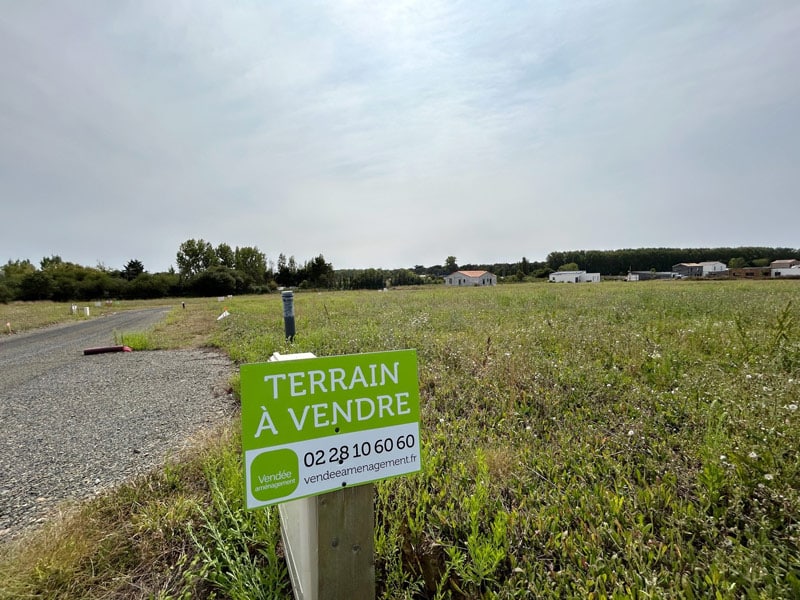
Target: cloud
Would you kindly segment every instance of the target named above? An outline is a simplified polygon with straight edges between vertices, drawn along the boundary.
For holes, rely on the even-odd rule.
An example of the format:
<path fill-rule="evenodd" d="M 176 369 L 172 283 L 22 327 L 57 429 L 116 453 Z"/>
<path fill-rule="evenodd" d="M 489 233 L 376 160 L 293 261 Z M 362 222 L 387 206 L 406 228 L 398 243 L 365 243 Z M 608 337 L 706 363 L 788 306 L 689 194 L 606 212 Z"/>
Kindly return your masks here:
<path fill-rule="evenodd" d="M 449 253 L 474 263 L 539 258 L 556 249 L 667 245 L 791 245 L 796 236 L 788 221 L 762 224 L 748 215 L 754 210 L 778 213 L 793 210 L 797 179 L 800 82 L 795 74 L 800 41 L 800 8 L 793 2 L 658 3 L 622 2 L 434 2 L 354 2 L 240 3 L 195 2 L 81 3 L 26 2 L 7 6 L 0 18 L 0 127 L 0 195 L 11 199 L 6 218 L 18 225 L 0 243 L 0 258 L 33 258 L 57 252 L 67 259 L 120 265 L 134 256 L 152 270 L 167 268 L 181 242 L 191 237 L 307 257 L 322 252 L 338 267 L 440 264 Z"/>

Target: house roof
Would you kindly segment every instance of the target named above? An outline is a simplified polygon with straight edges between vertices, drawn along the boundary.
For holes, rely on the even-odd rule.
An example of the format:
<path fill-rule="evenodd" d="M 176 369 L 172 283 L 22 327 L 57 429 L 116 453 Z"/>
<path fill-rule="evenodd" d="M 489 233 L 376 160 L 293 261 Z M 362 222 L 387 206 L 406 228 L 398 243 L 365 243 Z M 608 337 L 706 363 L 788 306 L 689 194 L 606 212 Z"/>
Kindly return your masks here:
<path fill-rule="evenodd" d="M 486 271 L 468 271 L 460 270 L 456 272 L 472 278 L 478 278 L 486 274 L 491 274 Z"/>
<path fill-rule="evenodd" d="M 782 259 L 773 261 L 770 266 L 773 268 L 788 268 L 794 265 L 799 263 L 800 261 L 793 259 Z"/>

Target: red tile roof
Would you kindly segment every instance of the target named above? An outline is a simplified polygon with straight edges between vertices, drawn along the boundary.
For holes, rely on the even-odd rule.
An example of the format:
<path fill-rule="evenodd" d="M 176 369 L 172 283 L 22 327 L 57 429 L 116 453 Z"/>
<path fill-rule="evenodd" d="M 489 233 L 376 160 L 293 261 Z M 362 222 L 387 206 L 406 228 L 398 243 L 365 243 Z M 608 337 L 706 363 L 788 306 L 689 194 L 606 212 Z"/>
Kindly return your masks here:
<path fill-rule="evenodd" d="M 457 272 L 473 278 L 477 278 L 487 273 L 487 271 L 465 271 L 461 270 Z"/>

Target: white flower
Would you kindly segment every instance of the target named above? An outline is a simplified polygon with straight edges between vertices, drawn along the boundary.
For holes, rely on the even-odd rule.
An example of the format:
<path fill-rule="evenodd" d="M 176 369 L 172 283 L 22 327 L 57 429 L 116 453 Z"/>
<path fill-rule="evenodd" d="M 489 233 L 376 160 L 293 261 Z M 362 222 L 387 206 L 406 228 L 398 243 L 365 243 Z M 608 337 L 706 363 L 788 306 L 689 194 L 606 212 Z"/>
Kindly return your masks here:
<path fill-rule="evenodd" d="M 774 478 L 773 474 L 767 473 L 768 474 L 764 474 L 764 479 L 766 479 L 768 481 L 772 481 Z"/>
<path fill-rule="evenodd" d="M 758 454 L 754 451 L 750 451 L 748 455 L 750 459 L 756 459 L 758 458 Z"/>
<path fill-rule="evenodd" d="M 721 462 L 722 460 L 723 462 L 727 460 L 727 456 L 723 454 L 719 457 Z"/>
<path fill-rule="evenodd" d="M 634 435 L 634 430 L 629 430 L 627 434 L 630 437 Z"/>
<path fill-rule="evenodd" d="M 744 376 L 746 377 L 745 378 L 749 380 L 750 379 L 752 379 L 752 375 L 748 374 Z"/>
<path fill-rule="evenodd" d="M 786 408 L 791 411 L 795 411 L 798 409 L 798 405 L 794 403 L 790 404 L 786 407 Z"/>

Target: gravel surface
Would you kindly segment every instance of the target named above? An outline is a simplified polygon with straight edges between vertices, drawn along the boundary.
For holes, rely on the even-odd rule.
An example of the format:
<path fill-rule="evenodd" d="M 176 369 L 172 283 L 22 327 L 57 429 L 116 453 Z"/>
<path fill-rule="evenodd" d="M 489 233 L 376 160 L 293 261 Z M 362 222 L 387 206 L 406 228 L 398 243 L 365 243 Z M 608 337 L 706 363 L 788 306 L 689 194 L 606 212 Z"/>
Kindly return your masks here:
<path fill-rule="evenodd" d="M 132 331 L 146 328 L 164 317 L 168 308 L 124 313 L 68 326 L 60 326 L 0 340 L 0 539 L 8 539 L 29 526 L 44 521 L 63 501 L 86 498 L 162 464 L 166 457 L 184 447 L 191 436 L 231 416 L 236 407 L 226 387 L 234 367 L 224 354 L 208 351 L 163 351 L 83 355 L 84 348 L 114 344 L 113 331 Z"/>

